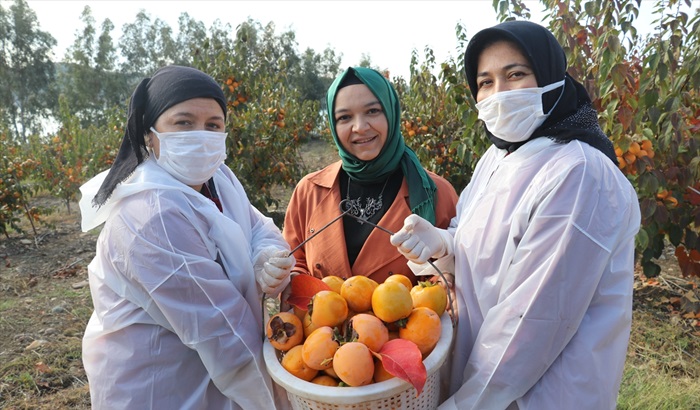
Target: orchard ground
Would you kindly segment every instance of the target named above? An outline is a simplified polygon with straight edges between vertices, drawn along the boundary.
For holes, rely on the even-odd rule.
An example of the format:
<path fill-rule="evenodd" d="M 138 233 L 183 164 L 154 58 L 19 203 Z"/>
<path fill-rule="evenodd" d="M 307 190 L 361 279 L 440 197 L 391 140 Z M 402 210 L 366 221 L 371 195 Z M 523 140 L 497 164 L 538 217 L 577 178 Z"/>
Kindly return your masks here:
<path fill-rule="evenodd" d="M 32 199 L 32 205 L 51 206 L 55 211 L 45 218 L 51 225 L 38 225 L 36 236 L 28 223 L 24 223 L 25 234 L 11 233 L 10 238 L 0 237 L 0 409 L 90 409 L 88 382 L 81 361 L 81 337 L 92 310 L 86 267 L 95 254 L 95 243 L 98 232 L 81 233 L 78 203 L 71 203 L 69 214 L 64 203 L 54 198 L 40 196 Z M 682 278 L 671 247 L 658 262 L 662 265 L 662 273 L 658 278 L 646 279 L 638 271 L 635 277 L 634 309 L 632 334 L 618 409 L 699 409 L 700 405 L 700 295 L 697 288 L 697 278 Z M 302 150 L 302 156 L 309 170 L 315 170 L 338 159 L 335 148 L 327 142 L 311 140 Z M 276 212 L 277 223 L 286 205 L 284 201 Z M 279 198 L 288 198 L 291 190 L 279 190 Z"/>

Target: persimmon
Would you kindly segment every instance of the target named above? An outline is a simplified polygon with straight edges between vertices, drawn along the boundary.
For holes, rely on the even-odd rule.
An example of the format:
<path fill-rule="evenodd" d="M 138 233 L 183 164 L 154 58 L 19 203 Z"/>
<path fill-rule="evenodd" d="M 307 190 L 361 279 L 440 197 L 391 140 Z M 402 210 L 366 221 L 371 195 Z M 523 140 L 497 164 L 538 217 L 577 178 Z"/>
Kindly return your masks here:
<path fill-rule="evenodd" d="M 393 274 L 388 277 L 385 281 L 386 282 L 391 282 L 396 281 L 403 284 L 408 290 L 412 289 L 413 285 L 412 281 L 406 276 L 402 274 Z"/>
<path fill-rule="evenodd" d="M 332 290 L 340 294 L 340 290 L 343 283 L 346 280 L 338 276 L 332 275 L 329 276 L 322 277 L 322 281 L 326 283 L 331 289 Z"/>
<path fill-rule="evenodd" d="M 375 315 L 384 322 L 391 323 L 405 318 L 409 316 L 413 308 L 413 302 L 410 294 L 410 290 L 402 284 L 398 282 L 384 282 L 378 285 L 372 295 L 372 309 Z"/>
<path fill-rule="evenodd" d="M 338 379 L 338 377 L 334 370 L 333 371 L 333 367 L 332 366 L 328 368 L 323 370 L 323 373 L 327 374 L 327 375 L 336 379 Z"/>
<path fill-rule="evenodd" d="M 304 362 L 308 367 L 318 370 L 323 370 L 332 366 L 332 361 L 335 353 L 339 347 L 339 344 L 332 328 L 328 326 L 322 326 L 312 332 L 305 340 L 302 345 L 302 350 L 301 354 Z"/>
<path fill-rule="evenodd" d="M 641 149 L 641 147 L 639 143 L 635 141 L 631 143 L 627 151 L 636 156 L 639 156 L 637 155 Z"/>
<path fill-rule="evenodd" d="M 364 344 L 373 352 L 379 352 L 384 343 L 386 343 L 389 339 L 389 332 L 387 328 L 381 320 L 375 316 L 365 313 L 356 314 L 348 323 L 351 333 L 351 340 L 355 340 Z"/>
<path fill-rule="evenodd" d="M 312 383 L 324 386 L 334 387 L 338 387 L 339 385 L 339 381 L 333 377 L 330 376 L 326 374 L 321 374 L 323 375 L 318 375 L 313 379 L 311 380 L 311 384 Z"/>
<path fill-rule="evenodd" d="M 627 165 L 624 159 L 620 156 L 617 157 L 618 164 L 618 168 L 622 170 L 624 170 L 625 169 Z"/>
<path fill-rule="evenodd" d="M 318 375 L 318 370 L 308 367 L 302 359 L 302 345 L 298 345 L 293 347 L 283 355 L 281 362 L 282 367 L 284 368 L 293 375 L 305 381 L 310 381 Z"/>
<path fill-rule="evenodd" d="M 346 320 L 348 313 L 348 306 L 346 301 L 340 294 L 330 290 L 322 290 L 315 294 L 311 299 L 309 311 L 311 315 L 311 320 L 313 324 L 320 327 L 325 326 L 334 327 L 340 324 Z"/>
<path fill-rule="evenodd" d="M 319 327 L 314 324 L 313 324 L 311 320 L 311 316 L 309 312 L 306 312 L 302 322 L 304 335 L 304 338 L 307 338 L 312 332 L 318 328 Z"/>
<path fill-rule="evenodd" d="M 374 359 L 368 347 L 362 343 L 358 342 L 348 342 L 338 348 L 333 358 L 333 369 L 340 379 L 346 384 L 353 387 L 363 386 L 371 383 L 374 375 Z"/>
<path fill-rule="evenodd" d="M 340 294 L 347 302 L 348 308 L 356 312 L 364 312 L 370 310 L 372 306 L 372 294 L 378 285 L 376 281 L 364 276 L 352 276 L 344 281 L 342 284 Z"/>
<path fill-rule="evenodd" d="M 386 370 L 381 360 L 377 359 L 375 362 L 375 369 L 373 377 L 375 383 L 377 383 L 394 378 L 394 376 Z"/>
<path fill-rule="evenodd" d="M 418 347 L 424 358 L 433 350 L 439 340 L 441 333 L 441 324 L 440 317 L 432 309 L 425 307 L 418 307 L 413 309 L 406 322 L 404 327 L 399 329 L 399 334 L 400 338 L 414 342 Z"/>
<path fill-rule="evenodd" d="M 304 310 L 296 306 L 292 306 L 293 310 L 293 312 L 303 323 L 303 319 L 307 312 L 307 310 Z"/>
<path fill-rule="evenodd" d="M 411 289 L 410 293 L 412 298 L 414 307 L 427 307 L 436 312 L 438 316 L 442 315 L 446 309 L 448 300 L 445 288 L 440 284 L 427 281 L 422 281 Z"/>
<path fill-rule="evenodd" d="M 290 312 L 280 312 L 269 318 L 266 328 L 266 335 L 271 345 L 276 349 L 282 351 L 287 351 L 293 347 L 302 343 L 304 336 L 303 327 L 302 323 L 296 315 Z"/>

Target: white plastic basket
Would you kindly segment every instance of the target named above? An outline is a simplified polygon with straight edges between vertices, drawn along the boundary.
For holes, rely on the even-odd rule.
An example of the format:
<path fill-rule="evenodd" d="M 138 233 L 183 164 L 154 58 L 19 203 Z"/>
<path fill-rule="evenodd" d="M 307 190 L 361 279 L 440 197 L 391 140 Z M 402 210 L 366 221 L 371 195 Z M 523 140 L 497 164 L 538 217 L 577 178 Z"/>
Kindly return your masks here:
<path fill-rule="evenodd" d="M 398 378 L 394 378 L 381 382 L 359 387 L 332 387 L 319 385 L 302 380 L 286 371 L 280 364 L 278 353 L 266 339 L 264 346 L 264 357 L 269 374 L 276 383 L 285 389 L 294 410 L 341 410 L 345 409 L 360 410 L 377 410 L 392 409 L 415 410 L 436 409 L 440 399 L 440 369 L 448 356 L 452 343 L 453 329 L 449 313 L 444 313 L 441 318 L 441 336 L 436 346 L 428 357 L 423 361 L 427 371 L 427 379 L 420 396 L 416 397 L 416 390 L 410 383 Z"/>

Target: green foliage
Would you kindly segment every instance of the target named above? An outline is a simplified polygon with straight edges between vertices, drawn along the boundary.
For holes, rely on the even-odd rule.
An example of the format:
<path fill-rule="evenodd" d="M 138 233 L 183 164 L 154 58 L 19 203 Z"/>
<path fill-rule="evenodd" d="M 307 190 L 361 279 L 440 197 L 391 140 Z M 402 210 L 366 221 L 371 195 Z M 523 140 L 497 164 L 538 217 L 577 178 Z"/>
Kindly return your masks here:
<path fill-rule="evenodd" d="M 35 179 L 39 182 L 40 186 L 54 196 L 63 199 L 70 213 L 70 202 L 79 196 L 79 187 L 91 177 L 109 167 L 116 155 L 123 133 L 123 127 L 117 118 L 123 118 L 124 114 L 117 110 L 112 110 L 106 113 L 108 120 L 107 124 L 100 126 L 81 127 L 78 117 L 71 112 L 65 102 L 61 100 L 61 126 L 56 134 L 47 141 L 35 136 L 30 139 L 30 148 L 33 158 L 39 159 L 41 165 L 36 168 Z"/>
<path fill-rule="evenodd" d="M 58 65 L 57 80 L 58 90 L 64 104 L 79 118 L 82 127 L 87 127 L 91 124 L 106 122 L 105 113 L 114 106 L 122 106 L 127 99 L 131 91 L 128 87 L 129 83 L 126 76 L 116 70 L 117 60 L 116 50 L 110 34 L 114 27 L 110 20 L 104 20 L 99 37 L 89 6 L 86 6 L 80 16 L 84 26 L 76 35 L 73 45 L 69 48 L 62 64 Z"/>
<path fill-rule="evenodd" d="M 161 67 L 176 62 L 177 47 L 172 35 L 172 29 L 163 21 L 157 18 L 151 23 L 151 17 L 144 11 L 140 11 L 137 15 L 134 22 L 125 24 L 123 28 L 123 34 L 119 42 L 119 48 L 125 60 L 121 67 L 121 71 L 128 75 L 137 76 L 146 76 L 151 74 Z"/>
<path fill-rule="evenodd" d="M 119 47 L 124 62 L 117 68 L 116 49 L 109 34 L 113 27 L 109 19 L 104 21 L 99 37 L 90 8 L 86 6 L 81 15 L 82 25 L 60 68 L 57 85 L 60 103 L 54 113 L 60 128 L 52 135 L 44 137 L 35 132 L 26 148 L 42 164 L 32 174 L 39 186 L 64 200 L 69 210 L 71 201 L 79 195 L 78 187 L 89 178 L 110 165 L 116 153 L 122 133 L 121 119 L 126 117 L 126 102 L 136 83 L 162 66 L 173 63 L 197 67 L 213 76 L 222 86 L 229 101 L 229 119 L 228 164 L 242 181 L 254 204 L 264 210 L 279 203 L 272 193 L 274 187 L 292 188 L 305 172 L 298 151 L 299 142 L 321 132 L 324 124 L 320 104 L 326 89 L 338 71 L 340 59 L 332 49 L 326 49 L 321 55 L 308 48 L 303 55 L 298 53 L 294 33 L 290 31 L 277 35 L 273 24 L 263 27 L 249 19 L 235 30 L 218 20 L 207 30 L 202 23 L 192 19 L 185 12 L 180 16 L 178 37 L 174 38 L 171 27 L 141 11 L 133 23 L 124 25 Z"/>
<path fill-rule="evenodd" d="M 284 187 L 293 187 L 304 173 L 299 159 L 298 144 L 310 136 L 312 131 L 318 128 L 322 119 L 318 101 L 302 99 L 298 88 L 294 87 L 294 75 L 299 72 L 300 60 L 295 50 L 294 34 L 290 32 L 275 36 L 273 24 L 263 27 L 250 20 L 238 27 L 232 49 L 226 49 L 224 44 L 215 45 L 213 41 L 205 42 L 195 56 L 195 66 L 210 74 L 222 84 L 228 100 L 229 114 L 227 129 L 229 133 L 227 162 L 244 186 L 253 204 L 263 210 L 279 204 L 279 199 L 273 196 L 272 188 L 277 185 Z"/>
<path fill-rule="evenodd" d="M 0 128 L 0 146 L 2 154 L 0 158 L 0 232 L 9 238 L 9 229 L 22 233 L 23 231 L 20 225 L 20 214 L 25 214 L 34 229 L 34 222 L 39 220 L 43 209 L 29 206 L 28 202 L 32 193 L 29 187 L 22 183 L 22 179 L 33 171 L 38 164 L 25 152 L 19 144 L 10 137 L 9 132 Z"/>
<path fill-rule="evenodd" d="M 646 276 L 655 276 L 661 271 L 654 259 L 660 256 L 666 240 L 675 245 L 684 275 L 700 275 L 700 257 L 695 256 L 700 249 L 697 233 L 700 197 L 690 189 L 699 188 L 698 179 L 700 169 L 698 165 L 699 150 L 697 134 L 700 117 L 700 14 L 690 18 L 682 7 L 686 3 L 676 0 L 658 1 L 652 13 L 656 18 L 652 34 L 645 38 L 640 37 L 634 24 L 639 12 L 640 0 L 610 0 L 602 2 L 571 2 L 568 8 L 553 0 L 541 1 L 550 12 L 550 28 L 564 46 L 573 76 L 583 79 L 597 109 L 601 126 L 615 144 L 620 166 L 637 190 L 643 217 L 641 231 L 637 238 L 637 250 L 641 256 L 641 263 Z"/>
<path fill-rule="evenodd" d="M 402 133 L 407 143 L 416 153 L 425 167 L 449 180 L 459 193 L 466 186 L 470 179 L 476 163 L 489 145 L 482 128 L 477 122 L 475 103 L 468 90 L 463 75 L 463 58 L 466 41 L 465 29 L 459 25 L 455 28 L 460 50 L 457 60 L 443 61 L 438 79 L 433 74 L 436 62 L 431 49 L 425 48 L 425 62 L 419 65 L 416 51 L 412 55 L 410 85 L 401 79 L 395 79 L 395 85 L 400 96 L 403 110 Z"/>
<path fill-rule="evenodd" d="M 642 213 L 642 227 L 637 237 L 637 250 L 645 275 L 657 276 L 660 270 L 656 261 L 667 242 L 674 244 L 683 275 L 700 276 L 700 241 L 697 236 L 700 225 L 700 149 L 698 145 L 700 120 L 700 13 L 688 14 L 689 3 L 676 0 L 661 0 L 654 5 L 655 26 L 650 36 L 642 39 L 634 25 L 639 12 L 640 0 L 573 1 L 541 0 L 544 9 L 550 11 L 545 20 L 565 50 L 571 76 L 583 82 L 598 112 L 601 126 L 614 143 L 620 167 L 637 191 Z M 442 64 L 441 81 L 437 81 L 430 73 L 434 63 L 431 49 L 426 49 L 426 63 L 417 69 L 415 54 L 412 63 L 412 74 L 410 86 L 399 83 L 404 107 L 404 135 L 427 167 L 445 176 L 460 190 L 469 180 L 474 165 L 486 147 L 481 126 L 477 124 L 474 103 L 464 85 L 462 62 L 463 54 L 459 55 L 457 64 L 451 61 Z M 520 0 L 494 0 L 493 4 L 501 21 L 530 17 L 529 10 Z M 463 30 L 458 27 L 457 34 L 461 51 L 466 40 Z"/>
<path fill-rule="evenodd" d="M 276 34 L 272 22 L 264 27 L 249 19 L 234 29 L 218 20 L 208 29 L 184 13 L 180 16 L 177 39 L 165 23 L 140 12 L 133 23 L 125 25 L 119 47 L 124 63 L 117 67 L 110 20 L 103 22 L 99 37 L 88 7 L 82 13 L 83 26 L 61 69 L 58 85 L 62 96 L 61 111 L 55 110 L 62 128 L 47 143 L 36 135 L 30 148 L 41 169 L 32 172 L 37 182 L 68 202 L 75 197 L 78 185 L 107 166 L 116 152 L 128 94 L 142 77 L 169 63 L 195 66 L 212 75 L 222 86 L 228 99 L 230 133 L 227 162 L 245 186 L 254 204 L 262 209 L 279 204 L 272 188 L 293 186 L 305 172 L 297 151 L 300 141 L 328 133 L 323 114 L 325 90 L 339 70 L 340 59 L 331 48 L 319 54 L 309 49 L 299 54 L 293 31 Z M 637 251 L 646 276 L 658 275 L 659 267 L 655 261 L 668 241 L 674 245 L 684 275 L 700 275 L 700 242 L 697 229 L 700 218 L 700 159 L 697 136 L 700 131 L 700 12 L 689 13 L 690 2 L 678 0 L 660 0 L 654 4 L 652 34 L 642 38 L 636 27 L 641 0 L 570 1 L 541 0 L 548 25 L 565 49 L 572 76 L 582 81 L 599 113 L 600 124 L 615 145 L 621 169 L 637 190 L 643 217 L 641 230 L 637 238 Z M 408 145 L 415 150 L 425 167 L 446 177 L 459 192 L 468 183 L 476 163 L 489 145 L 463 77 L 463 55 L 469 37 L 461 24 L 456 27 L 458 57 L 438 64 L 430 48 L 425 49 L 425 61 L 419 64 L 417 52 L 412 55 L 410 79 L 394 78 L 403 108 L 402 131 Z M 0 7 L 0 116 L 4 125 L 17 137 L 36 127 L 41 114 L 56 104 L 49 85 L 53 66 L 46 56 L 54 40 L 36 28 L 36 17 L 23 0 L 15 0 L 9 11 Z M 530 17 L 529 9 L 522 0 L 492 0 L 501 21 Z M 32 80 L 20 82 L 18 76 L 28 73 Z"/>
<path fill-rule="evenodd" d="M 31 10 L 25 0 L 15 0 L 9 11 L 0 7 L 0 121 L 8 125 L 15 138 L 25 142 L 28 135 L 41 129 L 42 119 L 46 119 L 55 105 L 55 96 L 52 86 L 55 71 L 54 64 L 50 59 L 50 52 L 56 41 L 49 33 L 39 30 L 36 14 Z"/>

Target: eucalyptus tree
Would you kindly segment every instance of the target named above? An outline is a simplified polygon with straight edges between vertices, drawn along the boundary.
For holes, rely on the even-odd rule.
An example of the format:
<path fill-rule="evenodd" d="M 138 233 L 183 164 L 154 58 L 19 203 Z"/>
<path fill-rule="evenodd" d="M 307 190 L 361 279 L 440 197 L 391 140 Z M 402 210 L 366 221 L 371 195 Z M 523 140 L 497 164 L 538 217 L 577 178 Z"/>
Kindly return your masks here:
<path fill-rule="evenodd" d="M 136 16 L 134 22 L 125 24 L 122 28 L 122 34 L 118 45 L 120 53 L 123 58 L 120 65 L 120 71 L 129 77 L 129 81 L 134 85 L 142 77 L 149 76 L 159 68 L 173 63 L 179 60 L 177 43 L 173 37 L 173 30 L 167 23 L 158 18 L 152 21 L 151 16 L 142 9 Z"/>
<path fill-rule="evenodd" d="M 180 65 L 192 65 L 193 55 L 198 52 L 201 46 L 208 39 L 207 29 L 203 22 L 195 20 L 187 13 L 183 11 L 178 18 L 178 33 L 176 42 L 174 63 Z"/>
<path fill-rule="evenodd" d="M 114 26 L 110 19 L 105 19 L 101 25 L 101 31 L 98 35 L 90 7 L 86 6 L 83 10 L 80 18 L 84 26 L 76 30 L 76 35 L 72 46 L 68 49 L 58 74 L 58 88 L 63 101 L 78 118 L 84 126 L 102 121 L 106 110 L 115 105 L 123 105 L 128 97 L 128 85 L 125 77 L 116 70 L 118 54 L 111 36 Z"/>
<path fill-rule="evenodd" d="M 21 142 L 26 142 L 28 134 L 40 132 L 51 113 L 58 105 L 53 85 L 55 70 L 51 57 L 52 48 L 56 45 L 56 40 L 47 32 L 41 30 L 35 13 L 24 0 L 15 0 L 7 10 L 0 5 L 0 118 Z"/>

